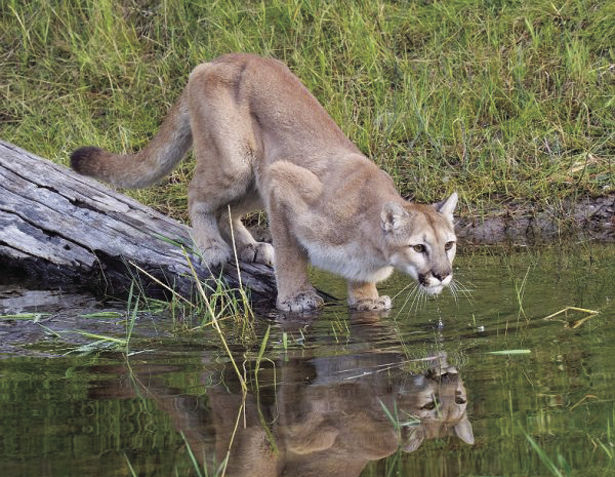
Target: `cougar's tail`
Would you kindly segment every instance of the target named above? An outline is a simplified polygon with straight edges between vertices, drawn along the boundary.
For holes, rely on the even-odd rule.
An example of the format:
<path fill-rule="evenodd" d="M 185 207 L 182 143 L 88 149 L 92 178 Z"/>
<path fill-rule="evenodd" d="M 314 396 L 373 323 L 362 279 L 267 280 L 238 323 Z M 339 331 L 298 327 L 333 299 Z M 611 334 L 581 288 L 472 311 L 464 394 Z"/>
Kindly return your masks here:
<path fill-rule="evenodd" d="M 169 112 L 157 134 L 144 149 L 134 154 L 128 155 L 114 154 L 93 146 L 79 148 L 71 154 L 71 166 L 76 172 L 102 180 L 121 187 L 132 188 L 139 188 L 153 184 L 169 173 L 184 156 L 192 144 L 192 136 L 186 95 L 185 91 Z"/>

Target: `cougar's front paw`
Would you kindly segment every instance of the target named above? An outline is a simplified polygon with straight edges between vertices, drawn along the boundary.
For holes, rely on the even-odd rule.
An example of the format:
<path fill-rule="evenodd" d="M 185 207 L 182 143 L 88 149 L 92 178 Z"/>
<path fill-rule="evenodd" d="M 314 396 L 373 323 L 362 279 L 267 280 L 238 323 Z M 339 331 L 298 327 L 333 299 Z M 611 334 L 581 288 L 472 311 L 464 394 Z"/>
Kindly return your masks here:
<path fill-rule="evenodd" d="M 279 310 L 291 312 L 301 312 L 312 311 L 324 305 L 324 301 L 314 290 L 299 292 L 298 294 L 290 297 L 282 298 L 278 298 L 277 307 Z"/>
<path fill-rule="evenodd" d="M 250 263 L 258 263 L 270 266 L 273 266 L 274 249 L 271 244 L 264 242 L 259 242 L 252 244 L 250 244 L 242 248 L 239 258 L 242 261 Z"/>
<path fill-rule="evenodd" d="M 213 241 L 200 248 L 202 262 L 205 266 L 212 267 L 223 265 L 229 261 L 231 257 L 231 248 L 225 243 L 217 241 Z"/>
<path fill-rule="evenodd" d="M 354 303 L 350 304 L 350 307 L 359 311 L 387 310 L 391 309 L 392 305 L 391 300 L 389 296 L 381 296 L 377 298 L 367 298 L 359 300 Z"/>

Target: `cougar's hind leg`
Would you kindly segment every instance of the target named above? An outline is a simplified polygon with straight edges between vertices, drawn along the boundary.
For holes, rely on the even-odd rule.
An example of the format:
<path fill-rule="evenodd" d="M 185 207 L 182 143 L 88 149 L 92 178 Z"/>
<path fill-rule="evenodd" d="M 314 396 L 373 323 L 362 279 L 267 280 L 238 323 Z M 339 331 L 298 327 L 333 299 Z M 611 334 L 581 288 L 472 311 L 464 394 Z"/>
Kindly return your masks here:
<path fill-rule="evenodd" d="M 231 257 L 231 248 L 222 237 L 218 228 L 217 219 L 217 209 L 211 201 L 199 200 L 198 197 L 192 200 L 190 197 L 198 194 L 189 194 L 189 212 L 190 217 L 193 230 L 193 238 L 201 254 L 202 260 L 205 265 L 214 267 L 225 264 Z"/>
<path fill-rule="evenodd" d="M 214 140 L 210 143 L 198 144 L 195 140 L 195 153 L 197 165 L 195 170 L 194 177 L 190 185 L 188 197 L 190 217 L 193 229 L 194 239 L 201 252 L 204 263 L 210 266 L 216 266 L 224 264 L 232 258 L 232 252 L 229 240 L 222 235 L 219 226 L 221 216 L 226 214 L 228 204 L 234 203 L 244 197 L 251 181 L 251 168 L 246 162 L 244 158 L 238 157 L 241 148 L 233 143 L 223 142 L 217 148 Z"/>
<path fill-rule="evenodd" d="M 238 160 L 232 155 L 220 156 L 218 152 L 209 149 L 196 151 L 197 159 L 197 166 L 194 177 L 189 190 L 189 210 L 195 241 L 202 254 L 203 260 L 207 265 L 216 266 L 224 263 L 232 258 L 231 238 L 228 220 L 228 205 L 236 203 L 244 198 L 249 187 L 252 172 L 250 167 L 237 166 L 232 173 L 228 174 L 221 170 L 222 163 Z M 239 253 L 256 243 L 249 232 L 241 222 L 239 211 L 236 218 L 232 213 L 235 238 Z M 209 167 L 214 157 L 219 157 L 218 162 L 214 167 Z"/>
<path fill-rule="evenodd" d="M 254 138 L 249 110 L 239 100 L 235 91 L 240 85 L 234 85 L 234 66 L 206 64 L 194 69 L 188 85 L 190 116 L 195 156 L 197 164 L 189 190 L 189 210 L 195 241 L 201 252 L 205 263 L 212 266 L 223 264 L 233 256 L 230 245 L 220 232 L 219 223 L 221 216 L 226 213 L 228 204 L 240 203 L 244 200 L 254 182 L 253 164 Z M 241 230 L 241 240 L 249 240 L 245 237 L 249 232 Z"/>

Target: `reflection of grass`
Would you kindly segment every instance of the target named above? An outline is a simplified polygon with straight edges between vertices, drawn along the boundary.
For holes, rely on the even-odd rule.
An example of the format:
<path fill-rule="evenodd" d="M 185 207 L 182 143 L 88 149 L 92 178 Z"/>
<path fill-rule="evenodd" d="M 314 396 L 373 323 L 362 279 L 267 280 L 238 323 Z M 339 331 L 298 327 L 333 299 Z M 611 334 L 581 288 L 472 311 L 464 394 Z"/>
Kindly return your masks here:
<path fill-rule="evenodd" d="M 203 473 L 201 471 L 200 466 L 196 458 L 188 441 L 185 436 L 184 432 L 180 430 L 180 434 L 185 444 L 189 457 L 197 476 L 199 477 L 203 477 Z M 206 475 L 207 475 L 207 467 L 204 463 L 203 467 Z M 217 476 L 217 471 L 216 474 Z"/>
<path fill-rule="evenodd" d="M 256 397 L 256 404 L 259 420 L 267 436 L 267 440 L 273 451 L 277 453 L 278 451 L 277 445 L 275 441 L 275 438 L 267 421 L 262 411 L 261 402 L 259 379 L 260 364 L 264 359 L 272 365 L 275 371 L 275 361 L 268 358 L 264 357 L 268 343 L 271 326 L 268 326 L 265 334 L 261 342 L 258 355 L 255 361 L 254 377 L 255 383 L 255 388 L 253 391 Z M 275 373 L 274 375 L 274 388 L 276 385 Z"/>
<path fill-rule="evenodd" d="M 615 459 L 615 407 L 613 407 L 611 414 L 606 421 L 606 430 L 604 435 L 604 439 L 606 443 L 602 440 L 598 438 L 595 439 L 598 445 L 603 451 L 607 456 L 612 463 Z"/>
<path fill-rule="evenodd" d="M 487 354 L 496 355 L 503 355 L 507 356 L 512 355 L 526 354 L 530 354 L 532 350 L 526 349 L 513 349 L 509 350 L 500 350 L 487 352 Z"/>
<path fill-rule="evenodd" d="M 124 456 L 128 467 L 131 475 L 133 477 L 138 477 L 138 475 L 135 471 L 126 453 L 124 453 Z"/>
<path fill-rule="evenodd" d="M 532 266 L 528 266 L 528 267 L 524 276 L 520 283 L 515 278 L 514 284 L 519 316 L 524 316 L 522 317 L 527 318 L 523 305 L 524 298 L 528 276 Z"/>
<path fill-rule="evenodd" d="M 401 428 L 408 426 L 417 426 L 420 424 L 420 420 L 416 417 L 407 413 L 408 412 L 403 411 L 405 415 L 406 419 L 402 421 L 399 415 L 396 401 L 393 402 L 393 408 L 391 411 L 382 400 L 378 399 L 381 407 L 385 415 L 391 424 L 398 435 L 400 444 L 401 442 Z"/>
<path fill-rule="evenodd" d="M 222 318 L 221 311 L 216 311 L 213 306 L 194 268 L 190 258 L 184 249 L 185 256 L 194 278 L 201 301 L 205 306 L 211 320 L 211 322 L 219 337 L 235 372 L 242 389 L 242 403 L 239 410 L 229 442 L 226 455 L 223 461 L 221 472 L 221 476 L 224 477 L 228 464 L 232 447 L 239 425 L 244 408 L 248 389 L 245 376 L 241 372 L 230 349 L 225 335 L 219 323 L 219 319 Z M 246 309 L 251 313 L 247 296 L 244 291 L 240 295 Z M 236 252 L 235 254 L 235 260 L 239 269 Z M 239 288 L 242 290 L 241 283 Z"/>
<path fill-rule="evenodd" d="M 564 477 L 564 475 L 569 475 L 571 471 L 570 466 L 566 462 L 563 456 L 558 453 L 557 459 L 563 469 L 565 473 L 564 474 L 547 454 L 536 442 L 530 435 L 524 432 L 526 438 L 543 463 L 549 470 L 551 474 L 557 477 Z"/>
<path fill-rule="evenodd" d="M 129 291 L 125 324 L 125 334 L 123 338 L 80 330 L 64 330 L 59 333 L 54 332 L 60 339 L 64 333 L 76 333 L 87 338 L 93 339 L 94 341 L 75 347 L 64 354 L 89 354 L 104 351 L 118 351 L 122 352 L 127 356 L 131 355 L 130 344 L 136 321 L 140 311 L 139 306 L 141 301 L 138 296 L 134 293 L 135 289 L 134 282 Z M 122 315 L 117 312 L 97 312 L 80 316 L 88 318 L 116 318 Z"/>
<path fill-rule="evenodd" d="M 96 312 L 84 314 L 79 315 L 84 318 L 120 318 L 122 315 L 122 313 L 114 311 L 104 311 L 100 312 Z"/>

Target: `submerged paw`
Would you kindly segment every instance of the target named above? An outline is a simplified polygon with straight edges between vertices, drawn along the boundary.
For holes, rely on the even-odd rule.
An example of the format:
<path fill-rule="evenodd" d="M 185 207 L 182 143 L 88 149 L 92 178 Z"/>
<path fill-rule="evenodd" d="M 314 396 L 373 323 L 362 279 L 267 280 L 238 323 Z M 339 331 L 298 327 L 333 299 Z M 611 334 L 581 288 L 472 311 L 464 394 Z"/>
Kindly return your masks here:
<path fill-rule="evenodd" d="M 290 312 L 301 312 L 312 311 L 324 305 L 324 300 L 314 291 L 309 291 L 307 292 L 303 292 L 291 297 L 283 299 L 278 299 L 277 308 L 280 310 Z"/>
<path fill-rule="evenodd" d="M 368 311 L 389 310 L 392 306 L 392 302 L 389 296 L 381 296 L 375 299 L 371 298 L 362 299 L 351 305 L 351 307 L 359 311 Z"/>

